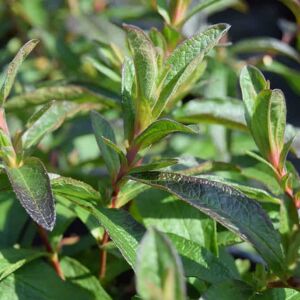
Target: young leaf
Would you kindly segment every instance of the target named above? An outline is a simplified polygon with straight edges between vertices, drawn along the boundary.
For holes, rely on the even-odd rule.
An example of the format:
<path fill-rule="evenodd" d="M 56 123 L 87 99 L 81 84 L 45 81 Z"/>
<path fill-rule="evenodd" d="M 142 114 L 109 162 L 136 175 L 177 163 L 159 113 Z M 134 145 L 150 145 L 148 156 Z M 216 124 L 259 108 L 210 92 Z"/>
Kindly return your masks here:
<path fill-rule="evenodd" d="M 122 101 L 122 105 L 124 124 L 124 135 L 130 143 L 134 135 L 135 114 L 135 110 L 133 96 L 133 91 L 134 77 L 135 73 L 134 66 L 132 59 L 126 57 L 123 64 L 122 71 L 122 83 L 121 87 Z"/>
<path fill-rule="evenodd" d="M 137 83 L 138 95 L 137 109 L 137 113 L 142 114 L 138 116 L 143 124 L 152 116 L 148 114 L 151 106 L 154 100 L 155 86 L 158 70 L 157 72 L 156 52 L 154 47 L 151 41 L 147 35 L 140 29 L 134 26 L 126 25 L 123 27 L 126 29 L 129 43 L 131 50 L 133 54 L 133 58 Z"/>
<path fill-rule="evenodd" d="M 170 71 L 164 83 L 165 86 L 180 72 L 198 56 L 201 54 L 206 55 L 219 41 L 224 34 L 229 30 L 230 26 L 227 24 L 217 24 L 207 28 L 205 31 L 195 35 L 178 46 L 166 61 L 166 65 L 171 67 Z"/>
<path fill-rule="evenodd" d="M 197 77 L 195 73 L 198 69 L 205 68 L 205 63 L 202 63 L 203 57 L 202 53 L 194 59 L 181 71 L 164 87 L 159 96 L 152 110 L 153 119 L 158 118 L 166 106 L 172 98 L 176 95 L 178 91 L 182 92 L 184 85 L 188 82 L 192 82 L 191 77 Z M 170 70 L 169 72 L 166 74 L 169 74 Z"/>
<path fill-rule="evenodd" d="M 242 70 L 240 76 L 240 84 L 242 92 L 243 101 L 245 106 L 246 112 L 246 119 L 249 125 L 255 109 L 256 103 L 256 99 L 258 95 L 262 90 L 266 89 L 268 84 L 265 79 L 262 73 L 256 68 L 252 66 L 245 66 Z"/>
<path fill-rule="evenodd" d="M 143 149 L 152 144 L 157 142 L 169 134 L 176 132 L 194 133 L 194 131 L 190 128 L 184 125 L 172 120 L 166 119 L 161 119 L 154 122 L 139 135 L 137 137 L 134 142 L 140 149 Z"/>
<path fill-rule="evenodd" d="M 23 265 L 43 256 L 47 256 L 48 254 L 47 253 L 29 249 L 17 249 L 11 248 L 9 249 L 4 249 L 0 251 L 0 282 L 5 278 L 23 266 Z"/>
<path fill-rule="evenodd" d="M 30 40 L 20 49 L 15 57 L 11 62 L 8 67 L 5 76 L 5 78 L 0 91 L 0 106 L 3 106 L 6 100 L 9 95 L 18 71 L 23 62 L 30 53 L 38 43 L 38 40 Z"/>
<path fill-rule="evenodd" d="M 154 229 L 149 228 L 142 240 L 137 253 L 136 272 L 137 290 L 141 297 L 146 300 L 159 299 L 166 299 L 170 300 L 175 299 L 182 300 L 186 299 L 186 295 L 183 270 L 180 259 L 174 248 L 165 235 Z"/>
<path fill-rule="evenodd" d="M 253 245 L 274 271 L 281 275 L 285 268 L 282 247 L 279 234 L 274 228 L 271 221 L 258 203 L 248 198 L 244 195 L 233 188 L 221 183 L 200 178 L 185 176 L 174 173 L 147 172 L 131 175 L 130 178 L 169 192 L 215 219 L 230 230 L 234 232 L 243 239 L 253 244 Z"/>
<path fill-rule="evenodd" d="M 56 217 L 54 203 L 49 178 L 44 166 L 40 160 L 36 158 L 27 158 L 20 167 L 12 167 L 6 166 L 6 171 L 14 191 L 17 197 L 27 212 L 32 218 L 33 220 L 46 229 L 51 231 L 54 226 Z"/>
<path fill-rule="evenodd" d="M 102 137 L 104 137 L 108 139 L 114 143 L 116 143 L 115 136 L 113 130 L 110 125 L 100 114 L 95 111 L 91 111 L 91 116 L 92 124 L 95 136 L 102 155 L 110 175 L 114 180 L 120 168 L 120 163 L 119 159 L 118 154 L 109 147 L 104 141 Z"/>
<path fill-rule="evenodd" d="M 156 8 L 159 14 L 162 16 L 166 23 L 170 24 L 171 20 L 169 13 L 169 8 L 168 4 L 166 0 L 156 0 Z"/>

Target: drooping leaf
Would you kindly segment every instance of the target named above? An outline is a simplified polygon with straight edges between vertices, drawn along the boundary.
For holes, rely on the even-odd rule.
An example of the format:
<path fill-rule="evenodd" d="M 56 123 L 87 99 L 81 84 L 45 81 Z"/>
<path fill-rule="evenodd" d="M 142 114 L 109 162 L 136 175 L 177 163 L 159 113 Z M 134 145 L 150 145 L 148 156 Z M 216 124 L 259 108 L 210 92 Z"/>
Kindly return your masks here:
<path fill-rule="evenodd" d="M 217 24 L 207 28 L 206 30 L 200 33 L 195 35 L 178 46 L 166 61 L 166 65 L 171 67 L 171 71 L 169 72 L 167 77 L 164 83 L 165 86 L 180 72 L 198 56 L 202 53 L 205 55 L 216 45 L 224 34 L 229 30 L 230 26 L 226 24 Z"/>
<path fill-rule="evenodd" d="M 150 228 L 146 233 L 141 242 L 137 253 L 136 272 L 137 290 L 144 300 L 161 299 L 175 299 L 182 300 L 186 299 L 186 295 L 184 277 L 182 265 L 179 257 L 171 243 L 165 235 L 154 229 Z"/>
<path fill-rule="evenodd" d="M 67 280 L 72 283 L 82 287 L 90 292 L 93 296 L 95 300 L 111 300 L 111 298 L 106 292 L 101 285 L 98 279 L 91 274 L 90 270 L 86 268 L 86 267 L 76 260 L 70 257 L 64 257 L 60 262 L 64 274 Z"/>
<path fill-rule="evenodd" d="M 67 101 L 58 102 L 54 101 L 47 104 L 36 113 L 32 117 L 27 124 L 27 130 L 23 133 L 22 138 L 23 148 L 27 149 L 37 144 L 46 134 L 55 130 L 60 127 L 66 118 L 71 117 L 75 114 L 84 110 L 83 106 Z"/>
<path fill-rule="evenodd" d="M 49 179 L 46 169 L 40 160 L 36 158 L 27 158 L 20 167 L 12 167 L 6 166 L 6 171 L 14 191 L 17 197 L 20 201 L 22 205 L 33 220 L 43 227 L 48 230 L 52 230 L 55 223 L 55 211 L 54 202 Z"/>
<path fill-rule="evenodd" d="M 258 37 L 260 38 L 252 38 L 244 39 L 239 42 L 235 43 L 235 46 L 231 47 L 231 51 L 236 54 L 242 53 L 265 52 L 286 56 L 300 63 L 300 57 L 299 53 L 286 43 L 281 41 L 274 38 L 266 37 L 262 37 L 264 38 Z"/>
<path fill-rule="evenodd" d="M 242 193 L 227 185 L 201 178 L 191 177 L 173 173 L 146 172 L 143 173 L 131 175 L 130 178 L 169 192 L 173 194 L 213 218 L 248 242 L 252 243 L 255 248 L 275 272 L 281 275 L 285 268 L 282 247 L 279 235 L 272 225 L 271 221 L 258 203 L 248 198 Z"/>
<path fill-rule="evenodd" d="M 44 252 L 28 249 L 21 249 L 7 248 L 9 249 L 4 249 L 0 251 L 0 282 L 12 273 L 19 269 L 20 268 L 24 265 L 34 260 L 43 256 L 47 256 L 48 254 Z"/>
<path fill-rule="evenodd" d="M 113 130 L 110 125 L 98 112 L 92 111 L 91 116 L 92 124 L 95 136 L 103 158 L 107 167 L 108 171 L 112 178 L 115 178 L 118 172 L 120 167 L 120 163 L 119 159 L 118 154 L 114 151 L 104 142 L 102 136 L 110 140 L 114 143 L 116 143 L 115 136 Z"/>
<path fill-rule="evenodd" d="M 20 49 L 15 57 L 11 62 L 8 67 L 6 72 L 4 81 L 1 87 L 0 94 L 0 100 L 1 106 L 3 106 L 6 100 L 9 95 L 17 74 L 17 73 L 23 62 L 30 53 L 38 43 L 38 40 L 30 40 Z"/>
<path fill-rule="evenodd" d="M 169 134 L 176 132 L 194 133 L 194 131 L 190 128 L 184 125 L 172 120 L 166 119 L 161 119 L 154 122 L 139 135 L 137 137 L 135 140 L 135 144 L 142 149 L 143 149 L 152 144 L 157 142 L 161 139 Z"/>
<path fill-rule="evenodd" d="M 229 99 L 222 99 L 192 100 L 187 103 L 182 107 L 178 109 L 174 112 L 174 116 L 177 121 L 188 124 L 208 123 L 217 124 L 223 125 L 229 128 L 241 130 L 247 130 L 245 123 L 243 103 L 239 100 L 233 99 L 227 98 Z"/>

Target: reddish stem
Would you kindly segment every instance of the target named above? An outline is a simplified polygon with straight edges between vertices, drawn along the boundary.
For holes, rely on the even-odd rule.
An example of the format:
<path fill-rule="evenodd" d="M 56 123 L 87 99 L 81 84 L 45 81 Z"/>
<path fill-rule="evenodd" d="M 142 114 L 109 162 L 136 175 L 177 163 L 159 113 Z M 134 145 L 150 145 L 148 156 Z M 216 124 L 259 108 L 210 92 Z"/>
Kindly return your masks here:
<path fill-rule="evenodd" d="M 100 267 L 99 278 L 100 280 L 104 278 L 106 273 L 107 251 L 103 249 L 101 249 L 100 252 Z M 108 231 L 105 231 L 102 239 L 101 244 L 102 248 L 105 244 L 107 244 L 109 240 L 109 236 L 107 232 Z"/>
<path fill-rule="evenodd" d="M 65 278 L 59 262 L 58 256 L 56 252 L 53 249 L 48 239 L 48 237 L 47 233 L 44 228 L 43 229 L 40 225 L 36 225 L 38 226 L 38 232 L 43 243 L 47 251 L 50 255 L 49 260 L 57 274 L 62 280 L 65 280 Z"/>

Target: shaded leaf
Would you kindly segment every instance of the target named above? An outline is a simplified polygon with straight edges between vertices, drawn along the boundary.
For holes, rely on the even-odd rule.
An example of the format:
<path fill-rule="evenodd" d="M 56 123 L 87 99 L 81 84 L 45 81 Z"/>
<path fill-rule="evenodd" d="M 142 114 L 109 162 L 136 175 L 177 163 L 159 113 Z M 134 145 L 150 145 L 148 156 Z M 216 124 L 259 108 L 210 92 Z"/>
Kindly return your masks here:
<path fill-rule="evenodd" d="M 183 270 L 179 256 L 167 237 L 158 231 L 150 228 L 146 233 L 141 242 L 137 253 L 136 272 L 137 290 L 141 297 L 146 300 L 157 299 L 176 299 L 181 300 L 186 299 L 186 295 Z"/>
<path fill-rule="evenodd" d="M 243 239 L 253 244 L 257 250 L 275 272 L 281 274 L 285 268 L 284 263 L 283 252 L 279 234 L 274 228 L 271 221 L 258 203 L 248 198 L 243 194 L 233 188 L 221 183 L 200 178 L 184 176 L 179 174 L 171 173 L 149 172 L 131 175 L 130 178 L 169 192 L 215 219 L 230 230 L 234 232 Z"/>
<path fill-rule="evenodd" d="M 47 253 L 29 249 L 18 249 L 11 248 L 7 249 L 4 249 L 0 251 L 0 282 L 5 278 L 20 268 L 24 265 L 40 257 L 49 255 Z"/>
<path fill-rule="evenodd" d="M 6 166 L 6 171 L 14 191 L 17 197 L 20 201 L 22 205 L 33 220 L 43 227 L 48 230 L 52 230 L 55 223 L 55 211 L 54 202 L 51 189 L 50 182 L 46 169 L 40 160 L 36 158 L 27 158 L 20 167 L 12 167 Z"/>

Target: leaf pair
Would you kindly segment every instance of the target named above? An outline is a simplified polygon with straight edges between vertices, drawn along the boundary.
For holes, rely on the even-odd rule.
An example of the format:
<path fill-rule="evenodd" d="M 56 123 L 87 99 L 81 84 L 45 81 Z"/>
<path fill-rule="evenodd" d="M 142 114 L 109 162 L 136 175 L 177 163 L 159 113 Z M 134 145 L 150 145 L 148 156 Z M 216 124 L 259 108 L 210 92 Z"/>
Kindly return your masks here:
<path fill-rule="evenodd" d="M 126 59 L 123 67 L 122 82 L 122 100 L 125 117 L 125 130 L 126 138 L 130 141 L 135 134 L 145 129 L 152 121 L 157 119 L 171 100 L 183 94 L 186 89 L 185 85 L 190 84 L 199 78 L 205 68 L 203 61 L 204 56 L 218 43 L 221 38 L 229 29 L 229 25 L 225 24 L 218 24 L 207 28 L 205 31 L 198 34 L 185 41 L 174 50 L 165 62 L 159 63 L 158 60 L 161 56 L 160 51 L 166 51 L 166 49 L 156 49 L 151 40 L 142 30 L 136 27 L 127 25 L 125 27 L 127 34 L 128 40 L 133 56 L 132 60 Z"/>
<path fill-rule="evenodd" d="M 260 71 L 254 67 L 248 66 L 242 70 L 240 77 L 240 82 L 245 109 L 246 120 L 250 131 L 261 153 L 266 160 L 270 161 L 275 168 L 280 169 L 283 167 L 284 161 L 286 156 L 283 152 L 289 151 L 285 149 L 284 140 L 286 121 L 286 106 L 283 93 L 279 90 L 270 90 L 269 85 Z M 283 153 L 284 158 L 281 157 Z"/>

